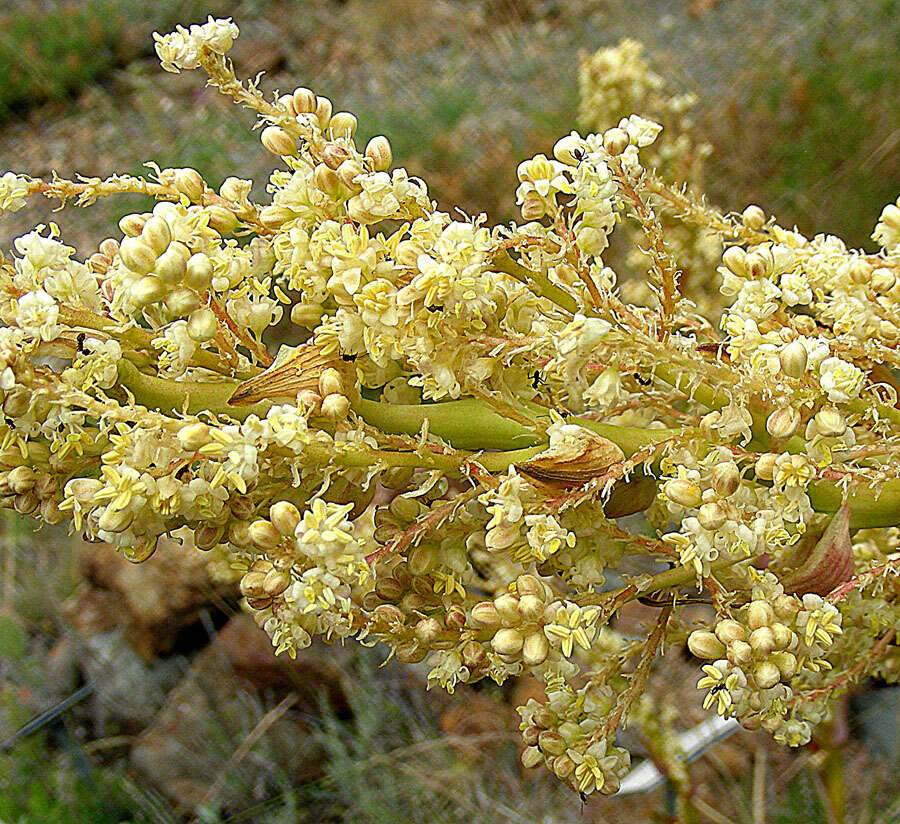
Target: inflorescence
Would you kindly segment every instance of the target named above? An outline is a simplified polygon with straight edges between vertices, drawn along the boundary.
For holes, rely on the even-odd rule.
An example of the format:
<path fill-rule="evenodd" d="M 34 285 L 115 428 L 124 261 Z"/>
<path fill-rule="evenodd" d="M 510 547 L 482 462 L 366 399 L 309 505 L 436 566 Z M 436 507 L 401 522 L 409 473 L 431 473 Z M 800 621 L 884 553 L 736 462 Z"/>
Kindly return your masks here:
<path fill-rule="evenodd" d="M 695 656 L 706 706 L 790 745 L 805 744 L 835 696 L 866 675 L 900 678 L 896 632 L 900 619 L 900 415 L 894 370 L 900 363 L 900 204 L 886 206 L 874 232 L 879 254 L 857 252 L 832 235 L 805 236 L 782 227 L 755 205 L 724 215 L 667 173 L 698 168 L 706 148 L 630 111 L 604 124 L 604 115 L 636 94 L 679 126 L 693 100 L 664 98 L 634 43 L 603 51 L 582 66 L 587 136 L 573 132 L 517 169 L 521 222 L 503 226 L 450 216 L 432 202 L 425 182 L 393 167 L 390 143 L 382 135 L 356 146 L 356 118 L 305 87 L 269 98 L 252 82 L 238 80 L 226 55 L 239 31 L 230 20 L 212 20 L 154 39 L 165 70 L 202 69 L 216 89 L 258 114 L 262 145 L 281 160 L 267 182 L 268 203 L 251 200 L 252 181 L 230 176 L 216 192 L 193 168 L 152 168 L 151 175 L 46 181 L 10 172 L 0 175 L 0 211 L 13 212 L 37 195 L 85 206 L 115 193 L 142 193 L 156 202 L 150 210 L 121 218 L 118 232 L 81 257 L 62 241 L 56 224 L 42 225 L 15 240 L 12 260 L 0 257 L 1 504 L 50 524 L 66 522 L 87 540 L 108 542 L 136 562 L 148 558 L 163 535 L 224 557 L 239 576 L 244 603 L 278 650 L 294 656 L 316 637 L 385 644 L 400 662 L 425 662 L 429 682 L 452 692 L 456 684 L 530 674 L 544 683 L 547 697 L 520 707 L 524 765 L 544 765 L 581 792 L 614 793 L 630 761 L 615 732 L 635 712 L 655 656 L 666 646 L 683 645 Z M 623 286 L 604 256 L 616 225 L 624 225 L 645 275 Z M 625 639 L 611 626 L 619 609 L 639 597 L 656 612 L 642 637 Z M 719 295 L 700 297 L 680 287 L 686 265 Z M 688 625 L 683 605 L 701 598 L 709 603 L 706 623 Z"/>

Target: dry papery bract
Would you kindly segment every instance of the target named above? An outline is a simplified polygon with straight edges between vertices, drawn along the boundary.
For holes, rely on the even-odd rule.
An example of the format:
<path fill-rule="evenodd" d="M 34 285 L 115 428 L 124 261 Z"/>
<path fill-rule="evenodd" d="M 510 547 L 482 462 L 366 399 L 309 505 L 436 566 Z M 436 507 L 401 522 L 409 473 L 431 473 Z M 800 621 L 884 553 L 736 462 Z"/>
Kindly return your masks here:
<path fill-rule="evenodd" d="M 758 206 L 724 215 L 665 175 L 700 144 L 664 133 L 655 121 L 633 114 L 597 134 L 570 134 L 517 168 L 521 223 L 501 227 L 436 210 L 424 182 L 395 167 L 386 137 L 355 145 L 356 118 L 305 87 L 271 97 L 236 77 L 226 54 L 239 30 L 230 20 L 212 20 L 154 39 L 164 69 L 203 69 L 213 87 L 258 114 L 261 142 L 278 160 L 264 204 L 250 200 L 251 181 L 230 176 L 216 192 L 192 168 L 152 169 L 146 178 L 43 180 L 12 172 L 0 175 L 0 210 L 14 211 L 35 195 L 83 206 L 115 193 L 143 193 L 157 201 L 151 212 L 127 215 L 100 248 L 75 254 L 51 222 L 20 237 L 1 266 L 2 505 L 111 545 L 138 563 L 167 535 L 223 558 L 240 574 L 244 603 L 280 653 L 296 655 L 316 636 L 384 644 L 402 662 L 425 662 L 430 684 L 445 687 L 530 673 L 544 684 L 547 698 L 519 707 L 525 766 L 543 765 L 581 792 L 614 793 L 630 762 L 615 733 L 638 708 L 654 659 L 663 648 L 684 644 L 695 657 L 707 707 L 793 746 L 805 744 L 837 695 L 871 674 L 896 682 L 900 503 L 900 415 L 893 371 L 900 357 L 900 205 L 887 205 L 874 231 L 879 254 L 850 250 L 835 236 L 806 237 L 781 227 Z M 623 223 L 647 275 L 623 291 L 603 256 L 616 224 Z M 598 55 L 608 99 L 619 63 L 623 89 L 634 89 L 635 46 L 627 42 Z M 638 597 L 650 605 L 644 635 L 621 636 L 612 626 L 619 609 Z M 679 287 L 685 265 L 720 294 L 694 303 Z M 286 313 L 292 331 L 273 359 L 264 343 Z M 684 604 L 701 599 L 709 603 L 706 626 L 685 623 Z"/>

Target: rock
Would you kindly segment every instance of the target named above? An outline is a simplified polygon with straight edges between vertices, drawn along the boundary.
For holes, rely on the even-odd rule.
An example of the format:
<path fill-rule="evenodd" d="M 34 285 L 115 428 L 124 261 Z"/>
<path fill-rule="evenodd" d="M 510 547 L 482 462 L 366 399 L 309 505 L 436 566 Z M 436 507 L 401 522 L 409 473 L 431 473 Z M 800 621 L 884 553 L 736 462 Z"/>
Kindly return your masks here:
<path fill-rule="evenodd" d="M 102 544 L 84 544 L 80 550 L 79 561 L 82 575 L 94 588 L 113 596 L 97 595 L 84 596 L 93 609 L 113 611 L 115 625 L 124 627 L 135 648 L 147 661 L 172 650 L 180 636 L 192 627 L 198 627 L 203 641 L 207 635 L 199 625 L 202 611 L 211 605 L 229 598 L 236 600 L 236 590 L 229 584 L 212 584 L 207 571 L 207 556 L 196 550 L 162 540 L 156 553 L 144 563 L 133 564 L 110 547 Z"/>
<path fill-rule="evenodd" d="M 289 774 L 293 780 L 309 779 L 317 769 L 300 715 L 317 711 L 324 691 L 338 711 L 346 706 L 338 686 L 342 669 L 351 653 L 343 648 L 316 645 L 299 653 L 296 661 L 275 657 L 268 637 L 246 615 L 237 615 L 216 635 L 211 645 L 198 654 L 183 681 L 170 693 L 164 707 L 130 750 L 132 766 L 183 812 L 194 811 L 200 805 L 213 808 L 243 806 L 266 797 L 266 776 Z M 248 753 L 241 754 L 241 748 L 256 735 L 260 737 Z M 291 703 L 290 707 L 272 711 L 285 699 Z"/>

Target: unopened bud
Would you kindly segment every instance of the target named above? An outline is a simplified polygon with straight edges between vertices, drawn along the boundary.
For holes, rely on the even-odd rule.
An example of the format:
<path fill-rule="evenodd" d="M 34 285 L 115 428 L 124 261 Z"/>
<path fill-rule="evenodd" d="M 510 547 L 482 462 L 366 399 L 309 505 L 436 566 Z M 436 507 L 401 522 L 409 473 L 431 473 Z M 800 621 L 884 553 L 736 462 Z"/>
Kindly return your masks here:
<path fill-rule="evenodd" d="M 494 599 L 494 605 L 498 613 L 505 623 L 518 624 L 522 618 L 518 608 L 519 604 L 519 599 L 514 595 L 510 593 L 506 593 Z"/>
<path fill-rule="evenodd" d="M 714 491 L 721 497 L 727 497 L 735 493 L 740 485 L 741 475 L 737 464 L 732 461 L 726 461 L 716 465 L 712 472 L 711 483 Z"/>
<path fill-rule="evenodd" d="M 783 407 L 773 411 L 768 417 L 766 423 L 766 429 L 771 437 L 778 440 L 788 438 L 795 434 L 801 422 L 801 417 L 799 412 L 792 407 Z"/>
<path fill-rule="evenodd" d="M 321 407 L 321 414 L 325 417 L 331 420 L 340 420 L 345 419 L 349 411 L 350 403 L 347 397 L 338 393 L 332 393 L 323 399 Z"/>
<path fill-rule="evenodd" d="M 176 171 L 174 184 L 176 188 L 193 202 L 199 202 L 202 196 L 205 187 L 201 175 L 194 168 L 183 168 Z"/>
<path fill-rule="evenodd" d="M 753 676 L 757 686 L 761 689 L 768 689 L 773 687 L 781 681 L 781 674 L 777 666 L 773 663 L 769 661 L 764 661 L 757 665 L 753 672 Z"/>
<path fill-rule="evenodd" d="M 276 155 L 283 156 L 289 156 L 293 155 L 296 149 L 296 142 L 294 138 L 283 129 L 277 126 L 269 126 L 264 129 L 261 135 L 261 142 L 266 149 Z"/>
<path fill-rule="evenodd" d="M 328 127 L 332 114 L 333 109 L 331 101 L 327 97 L 317 96 L 316 103 L 315 114 L 320 127 L 323 131 Z"/>
<path fill-rule="evenodd" d="M 278 545 L 284 539 L 281 534 L 268 520 L 258 520 L 249 525 L 249 536 L 252 543 L 260 549 L 265 550 L 271 549 Z"/>
<path fill-rule="evenodd" d="M 266 573 L 259 571 L 249 571 L 242 577 L 239 587 L 242 595 L 247 598 L 261 598 L 266 596 L 265 586 Z"/>
<path fill-rule="evenodd" d="M 761 656 L 766 656 L 775 649 L 775 639 L 771 629 L 766 626 L 753 630 L 749 637 L 748 642 L 756 655 Z"/>
<path fill-rule="evenodd" d="M 724 251 L 722 260 L 725 266 L 734 274 L 740 276 L 746 276 L 747 272 L 746 267 L 746 253 L 740 246 L 731 246 Z"/>
<path fill-rule="evenodd" d="M 295 505 L 287 501 L 278 501 L 271 506 L 269 510 L 269 520 L 278 533 L 284 536 L 292 536 L 301 520 L 301 516 L 299 511 Z"/>
<path fill-rule="evenodd" d="M 778 669 L 780 676 L 780 680 L 786 682 L 790 681 L 796 673 L 798 668 L 798 662 L 796 656 L 789 652 L 785 651 L 780 651 L 771 655 L 770 660 Z"/>
<path fill-rule="evenodd" d="M 388 138 L 382 135 L 377 135 L 368 142 L 365 149 L 365 155 L 371 161 L 372 167 L 375 171 L 384 171 L 390 168 L 393 161 L 392 150 Z"/>
<path fill-rule="evenodd" d="M 688 647 L 691 653 L 698 658 L 709 660 L 715 660 L 721 658 L 725 653 L 725 645 L 718 639 L 714 633 L 708 631 L 698 630 L 691 633 L 688 637 Z"/>
<path fill-rule="evenodd" d="M 776 462 L 778 456 L 774 453 L 763 453 L 757 460 L 755 466 L 755 473 L 758 479 L 763 480 L 773 480 Z"/>
<path fill-rule="evenodd" d="M 758 600 L 751 601 L 747 608 L 746 615 L 747 625 L 753 630 L 763 627 L 769 627 L 775 620 L 775 613 L 771 604 L 764 600 Z"/>
<path fill-rule="evenodd" d="M 146 216 L 138 214 L 129 214 L 124 216 L 119 220 L 118 225 L 123 234 L 127 237 L 132 238 L 136 238 L 140 235 L 147 218 Z"/>
<path fill-rule="evenodd" d="M 191 289 L 184 288 L 174 290 L 166 296 L 164 302 L 167 310 L 173 315 L 178 317 L 182 317 L 189 314 L 199 307 L 199 297 L 196 292 Z"/>
<path fill-rule="evenodd" d="M 845 433 L 847 426 L 841 414 L 838 410 L 831 408 L 822 408 L 814 417 L 815 428 L 817 433 L 825 437 L 839 437 Z"/>
<path fill-rule="evenodd" d="M 491 641 L 491 645 L 494 651 L 500 655 L 509 656 L 517 655 L 523 648 L 524 639 L 515 629 L 509 628 L 503 628 L 498 630 Z"/>
<path fill-rule="evenodd" d="M 783 347 L 779 353 L 779 361 L 783 372 L 786 376 L 797 379 L 803 376 L 806 372 L 808 361 L 808 353 L 806 347 L 799 341 L 793 341 Z"/>
<path fill-rule="evenodd" d="M 544 633 L 539 631 L 531 634 L 525 638 L 522 648 L 522 654 L 523 662 L 528 666 L 538 666 L 545 661 L 549 653 L 549 643 Z"/>
<path fill-rule="evenodd" d="M 542 764 L 544 759 L 540 750 L 536 746 L 531 746 L 524 749 L 520 757 L 521 764 L 526 769 L 532 769 Z"/>
<path fill-rule="evenodd" d="M 320 375 L 318 382 L 319 393 L 324 397 L 333 393 L 341 393 L 344 389 L 342 380 L 339 372 L 332 367 L 327 367 Z"/>
<path fill-rule="evenodd" d="M 698 507 L 702 502 L 702 496 L 699 487 L 695 484 L 687 480 L 681 479 L 674 479 L 669 481 L 664 485 L 663 490 L 666 497 L 679 505 L 686 507 Z"/>
<path fill-rule="evenodd" d="M 501 625 L 501 617 L 493 603 L 485 601 L 474 605 L 471 611 L 471 618 L 477 624 L 486 627 L 495 627 Z"/>
<path fill-rule="evenodd" d="M 186 246 L 178 242 L 173 242 L 168 248 L 155 262 L 154 271 L 159 278 L 168 284 L 175 284 L 181 282 L 186 272 L 186 264 L 190 254 Z"/>
<path fill-rule="evenodd" d="M 197 290 L 204 290 L 208 288 L 211 283 L 213 274 L 213 266 L 211 260 L 205 253 L 200 252 L 191 256 L 186 263 L 185 276 L 185 283 L 190 287 Z"/>
<path fill-rule="evenodd" d="M 157 255 L 153 248 L 140 237 L 127 237 L 120 243 L 119 252 L 122 261 L 129 270 L 139 274 L 146 274 L 152 271 L 157 259 Z"/>
<path fill-rule="evenodd" d="M 342 184 L 350 190 L 356 192 L 361 191 L 361 186 L 353 180 L 365 172 L 358 160 L 351 158 L 341 163 L 337 169 L 336 173 Z"/>
<path fill-rule="evenodd" d="M 758 230 L 762 229 L 766 221 L 766 217 L 764 212 L 758 205 L 752 204 L 746 207 L 741 216 L 745 226 L 753 230 Z"/>
<path fill-rule="evenodd" d="M 736 640 L 727 645 L 726 656 L 731 663 L 737 666 L 742 666 L 747 664 L 752 658 L 753 651 L 751 646 L 745 641 Z"/>
<path fill-rule="evenodd" d="M 324 163 L 331 169 L 336 170 L 345 161 L 351 158 L 351 154 L 349 150 L 343 146 L 333 143 L 327 143 L 322 151 L 322 158 Z"/>
<path fill-rule="evenodd" d="M 146 275 L 129 288 L 128 294 L 130 299 L 137 305 L 142 307 L 158 302 L 168 294 L 168 287 L 162 280 L 155 276 L 151 275 Z"/>
<path fill-rule="evenodd" d="M 718 503 L 714 501 L 703 504 L 699 509 L 697 516 L 701 526 L 705 529 L 713 531 L 717 530 L 727 521 L 727 515 L 725 509 Z"/>
<path fill-rule="evenodd" d="M 724 644 L 728 644 L 737 640 L 746 640 L 746 632 L 743 626 L 738 622 L 731 619 L 727 619 L 717 623 L 715 630 L 716 637 Z"/>
<path fill-rule="evenodd" d="M 141 235 L 141 239 L 151 247 L 157 256 L 163 253 L 168 247 L 172 239 L 171 230 L 167 221 L 162 217 L 154 215 L 147 220 L 142 229 Z"/>
<path fill-rule="evenodd" d="M 223 235 L 230 234 L 236 229 L 240 222 L 236 215 L 231 211 L 221 206 L 215 205 L 204 207 L 209 217 L 209 226 L 216 231 Z"/>
<path fill-rule="evenodd" d="M 610 155 L 617 156 L 623 153 L 630 143 L 630 139 L 627 132 L 620 128 L 616 127 L 608 130 L 603 135 L 603 144 L 604 148 Z"/>
<path fill-rule="evenodd" d="M 528 621 L 535 621 L 543 615 L 546 606 L 543 599 L 533 594 L 527 594 L 519 597 L 518 610 L 524 619 Z"/>
<path fill-rule="evenodd" d="M 316 166 L 313 177 L 314 183 L 317 189 L 329 196 L 335 198 L 339 196 L 342 188 L 342 184 L 335 171 L 324 164 L 320 164 Z"/>
<path fill-rule="evenodd" d="M 190 338 L 198 343 L 202 343 L 210 340 L 214 338 L 218 329 L 218 324 L 215 314 L 209 309 L 197 309 L 190 314 L 187 325 L 187 332 Z"/>

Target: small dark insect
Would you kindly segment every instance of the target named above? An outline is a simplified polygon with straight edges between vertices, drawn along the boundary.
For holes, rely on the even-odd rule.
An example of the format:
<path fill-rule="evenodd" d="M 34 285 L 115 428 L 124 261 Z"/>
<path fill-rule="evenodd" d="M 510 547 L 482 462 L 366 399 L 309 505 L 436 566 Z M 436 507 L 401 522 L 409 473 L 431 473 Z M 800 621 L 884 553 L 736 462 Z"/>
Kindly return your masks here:
<path fill-rule="evenodd" d="M 83 346 L 86 339 L 86 333 L 83 332 L 79 332 L 76 338 L 76 350 L 80 353 L 84 352 Z"/>
<path fill-rule="evenodd" d="M 438 305 L 432 305 L 426 306 L 427 311 L 434 313 L 443 312 L 445 308 L 443 304 Z"/>
<path fill-rule="evenodd" d="M 721 682 L 712 687 L 710 691 L 710 695 L 714 695 L 726 689 L 726 686 L 724 682 Z"/>
<path fill-rule="evenodd" d="M 540 372 L 536 370 L 531 377 L 531 385 L 533 389 L 537 390 L 541 385 L 547 383 L 543 379 Z"/>
<path fill-rule="evenodd" d="M 581 802 L 582 806 L 582 810 L 588 799 L 586 793 L 582 792 L 584 791 L 579 791 L 579 795 Z"/>
<path fill-rule="evenodd" d="M 356 360 L 358 356 L 357 354 L 342 354 L 341 357 L 343 361 L 348 362 L 352 362 Z"/>
<path fill-rule="evenodd" d="M 652 379 L 647 377 L 642 376 L 637 373 L 634 373 L 633 376 L 638 383 L 643 386 L 648 386 L 652 383 Z"/>
<path fill-rule="evenodd" d="M 585 151 L 581 148 L 577 148 L 572 151 L 572 155 L 577 161 L 581 161 L 585 156 Z"/>

